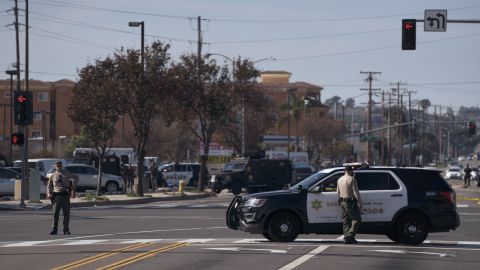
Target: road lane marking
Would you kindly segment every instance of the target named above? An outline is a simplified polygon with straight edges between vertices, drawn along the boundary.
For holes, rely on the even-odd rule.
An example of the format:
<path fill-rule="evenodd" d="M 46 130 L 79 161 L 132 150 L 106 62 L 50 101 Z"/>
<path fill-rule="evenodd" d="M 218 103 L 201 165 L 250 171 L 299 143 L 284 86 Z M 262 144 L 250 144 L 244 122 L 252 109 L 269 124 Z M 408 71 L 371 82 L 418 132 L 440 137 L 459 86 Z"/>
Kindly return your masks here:
<path fill-rule="evenodd" d="M 77 237 L 65 238 L 62 240 L 75 240 L 79 239 L 92 238 L 110 236 L 122 235 L 131 234 L 153 233 L 156 232 L 167 232 L 186 231 L 201 230 L 222 229 L 229 229 L 226 227 L 208 227 L 204 228 L 195 228 L 175 229 L 163 229 L 159 230 L 139 231 L 124 232 L 116 233 L 105 234 L 93 235 L 83 236 Z"/>
<path fill-rule="evenodd" d="M 74 245 L 87 245 L 96 244 L 101 242 L 105 242 L 107 240 L 77 240 L 79 241 L 69 242 L 68 242 L 61 244 L 65 246 Z"/>
<path fill-rule="evenodd" d="M 189 243 L 185 243 L 181 242 L 182 243 L 177 243 L 173 244 L 157 249 L 136 255 L 117 262 L 109 265 L 98 268 L 97 270 L 106 270 L 106 269 L 110 270 L 120 268 L 138 261 L 153 257 L 157 254 L 175 249 L 189 245 Z"/>
<path fill-rule="evenodd" d="M 152 243 L 139 243 L 141 244 L 137 244 L 119 249 L 113 250 L 108 252 L 102 253 L 89 257 L 64 265 L 55 268 L 52 270 L 67 270 L 76 268 L 108 257 L 127 251 L 133 250 L 136 249 L 150 245 L 154 244 Z"/>
<path fill-rule="evenodd" d="M 46 241 L 27 241 L 15 243 L 8 244 L 1 246 L 4 247 L 26 247 L 33 246 L 38 244 L 42 244 L 50 242 L 53 242 L 50 240 Z"/>
<path fill-rule="evenodd" d="M 232 247 L 223 247 L 221 248 L 203 248 L 209 250 L 228 251 L 232 251 L 237 252 L 245 250 L 246 251 L 267 251 L 273 254 L 284 254 L 288 252 L 286 250 L 272 249 L 254 249 L 250 248 Z"/>
<path fill-rule="evenodd" d="M 306 262 L 306 261 L 319 254 L 328 248 L 330 247 L 327 245 L 322 245 L 320 246 L 319 246 L 308 253 L 300 257 L 286 265 L 278 269 L 279 270 L 289 270 L 293 269 Z"/>
<path fill-rule="evenodd" d="M 442 257 L 456 257 L 455 255 L 451 254 L 443 253 L 425 252 L 417 252 L 405 250 L 368 250 L 374 252 L 388 253 L 401 254 L 405 255 L 412 254 L 417 254 L 432 255 Z"/>

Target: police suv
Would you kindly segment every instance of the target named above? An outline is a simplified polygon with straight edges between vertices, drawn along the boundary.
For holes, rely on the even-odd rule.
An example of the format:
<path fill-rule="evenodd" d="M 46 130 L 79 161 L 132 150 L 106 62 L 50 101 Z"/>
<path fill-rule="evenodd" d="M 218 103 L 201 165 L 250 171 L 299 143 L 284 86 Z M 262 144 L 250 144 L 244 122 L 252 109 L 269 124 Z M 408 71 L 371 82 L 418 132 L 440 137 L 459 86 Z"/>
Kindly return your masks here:
<path fill-rule="evenodd" d="M 441 176 L 441 172 L 433 169 L 413 168 L 379 167 L 357 166 L 354 172 L 363 202 L 362 217 L 359 233 L 387 235 L 393 242 L 415 245 L 420 244 L 427 238 L 428 233 L 452 231 L 461 224 L 456 209 L 456 193 Z M 271 241 L 286 242 L 294 241 L 299 234 L 343 234 L 341 209 L 338 203 L 338 196 L 336 191 L 337 181 L 344 173 L 344 167 L 326 169 L 316 173 L 286 190 L 250 194 L 243 197 L 237 196 L 233 199 L 227 211 L 227 226 L 231 229 L 260 234 Z"/>

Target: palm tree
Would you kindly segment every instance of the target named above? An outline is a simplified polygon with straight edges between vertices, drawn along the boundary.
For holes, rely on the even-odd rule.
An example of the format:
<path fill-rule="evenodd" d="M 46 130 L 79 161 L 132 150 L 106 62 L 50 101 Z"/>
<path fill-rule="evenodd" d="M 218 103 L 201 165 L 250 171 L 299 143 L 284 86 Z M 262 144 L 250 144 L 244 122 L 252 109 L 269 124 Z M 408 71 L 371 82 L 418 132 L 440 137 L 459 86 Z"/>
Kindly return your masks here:
<path fill-rule="evenodd" d="M 288 94 L 289 96 L 290 104 L 287 103 L 283 104 L 279 107 L 280 111 L 284 111 L 288 113 L 285 116 L 281 117 L 279 121 L 279 126 L 280 126 L 287 122 L 289 117 L 288 114 L 289 112 L 292 117 L 294 121 L 295 125 L 295 138 L 296 136 L 295 145 L 295 152 L 299 148 L 298 143 L 299 145 L 298 136 L 298 122 L 301 120 L 304 109 L 305 103 L 304 105 L 304 100 L 299 98 L 293 93 L 289 92 Z"/>

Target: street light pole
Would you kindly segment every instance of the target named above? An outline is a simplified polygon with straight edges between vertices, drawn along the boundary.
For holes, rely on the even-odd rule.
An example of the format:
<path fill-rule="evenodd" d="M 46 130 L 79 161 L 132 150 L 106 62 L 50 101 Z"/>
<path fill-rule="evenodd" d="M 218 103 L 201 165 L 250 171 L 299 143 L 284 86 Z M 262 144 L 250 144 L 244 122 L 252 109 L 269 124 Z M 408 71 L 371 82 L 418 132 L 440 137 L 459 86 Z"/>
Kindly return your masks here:
<path fill-rule="evenodd" d="M 129 22 L 129 27 L 141 27 L 141 57 L 142 77 L 142 83 L 143 81 L 143 74 L 145 66 L 144 65 L 144 38 L 145 34 L 144 29 L 144 21 L 131 21 L 133 22 Z M 122 134 L 121 138 L 122 146 L 124 146 L 125 132 L 125 113 L 123 113 L 122 116 Z"/>
<path fill-rule="evenodd" d="M 287 153 L 287 159 L 290 160 L 290 142 L 291 138 L 290 117 L 290 109 L 291 111 L 290 103 L 291 97 L 290 97 L 293 93 L 297 91 L 297 89 L 295 88 L 289 88 L 291 89 L 287 89 L 287 105 L 288 109 L 287 114 Z"/>
<path fill-rule="evenodd" d="M 246 115 L 245 106 L 245 96 L 243 96 L 242 99 L 241 121 L 241 154 L 242 158 L 245 155 L 246 151 L 246 118 L 245 113 Z M 235 64 L 235 60 L 225 55 L 217 53 L 208 53 L 203 56 L 207 59 L 211 56 L 213 55 L 220 56 L 228 60 L 232 63 L 232 90 L 235 90 L 235 70 L 236 66 Z M 271 60 L 276 60 L 276 58 L 270 57 L 266 57 L 268 58 L 264 58 L 251 62 L 254 64 L 262 61 Z"/>

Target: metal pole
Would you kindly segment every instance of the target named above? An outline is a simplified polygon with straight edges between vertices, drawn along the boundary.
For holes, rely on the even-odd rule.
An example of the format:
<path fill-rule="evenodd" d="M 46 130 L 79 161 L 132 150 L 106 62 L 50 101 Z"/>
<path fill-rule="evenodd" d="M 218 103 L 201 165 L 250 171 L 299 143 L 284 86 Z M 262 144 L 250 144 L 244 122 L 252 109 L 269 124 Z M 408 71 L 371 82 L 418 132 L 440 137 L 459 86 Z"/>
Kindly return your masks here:
<path fill-rule="evenodd" d="M 141 59 L 142 71 L 142 75 L 145 68 L 144 63 L 144 35 L 145 37 L 144 28 L 144 21 L 141 21 Z"/>
<path fill-rule="evenodd" d="M 290 121 L 290 92 L 291 91 L 287 90 L 287 109 L 288 107 L 287 114 L 287 158 L 289 161 L 290 157 Z"/>

